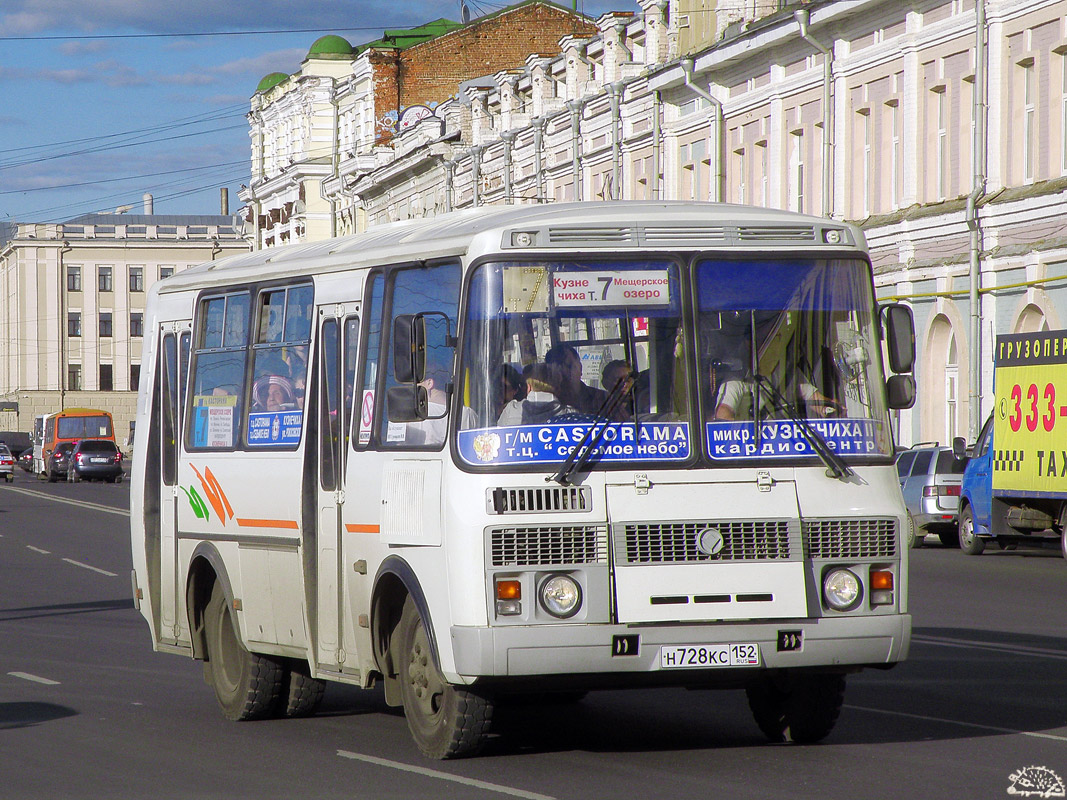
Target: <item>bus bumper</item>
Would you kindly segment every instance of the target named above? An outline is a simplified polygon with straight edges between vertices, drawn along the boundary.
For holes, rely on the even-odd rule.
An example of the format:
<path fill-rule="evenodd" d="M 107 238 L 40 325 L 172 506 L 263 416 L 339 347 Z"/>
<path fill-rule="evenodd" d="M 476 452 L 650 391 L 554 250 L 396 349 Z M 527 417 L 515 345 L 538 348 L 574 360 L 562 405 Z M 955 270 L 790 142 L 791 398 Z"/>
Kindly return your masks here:
<path fill-rule="evenodd" d="M 457 676 L 463 683 L 479 677 L 531 676 L 620 673 L 675 673 L 682 684 L 689 669 L 664 669 L 661 660 L 661 647 L 671 645 L 700 645 L 759 644 L 761 668 L 769 668 L 886 666 L 906 659 L 910 645 L 911 615 L 879 615 L 721 625 L 692 625 L 651 627 L 616 625 L 548 625 L 487 628 L 454 626 L 450 629 Z"/>

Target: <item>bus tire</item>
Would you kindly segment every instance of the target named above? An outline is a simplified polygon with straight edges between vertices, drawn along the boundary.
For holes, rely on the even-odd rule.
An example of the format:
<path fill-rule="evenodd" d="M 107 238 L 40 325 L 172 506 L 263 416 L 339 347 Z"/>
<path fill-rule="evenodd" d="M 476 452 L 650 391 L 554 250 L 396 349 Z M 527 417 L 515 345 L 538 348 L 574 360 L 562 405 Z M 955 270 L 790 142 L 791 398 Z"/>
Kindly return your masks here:
<path fill-rule="evenodd" d="M 812 744 L 825 738 L 832 730 L 839 715 L 844 699 L 845 679 L 843 675 L 811 673 L 794 675 L 782 681 L 767 676 L 750 683 L 746 688 L 749 705 L 758 727 L 770 741 L 778 743 L 788 739 L 797 744 Z"/>
<path fill-rule="evenodd" d="M 316 711 L 324 696 L 326 685 L 325 681 L 313 678 L 308 675 L 306 665 L 300 665 L 287 671 L 279 699 L 279 710 L 282 715 L 292 718 L 310 716 Z"/>
<path fill-rule="evenodd" d="M 973 513 L 969 506 L 960 512 L 959 519 L 959 536 L 960 548 L 962 552 L 968 555 L 980 555 L 983 551 L 985 546 L 983 541 L 975 532 L 974 528 Z"/>
<path fill-rule="evenodd" d="M 236 721 L 264 718 L 271 715 L 279 700 L 284 670 L 280 663 L 271 658 L 252 653 L 245 649 L 238 637 L 230 609 L 220 583 L 216 582 L 204 614 L 207 655 L 206 674 L 226 718 Z"/>
<path fill-rule="evenodd" d="M 484 744 L 489 732 L 493 709 L 490 700 L 464 687 L 454 686 L 446 682 L 435 663 L 423 621 L 410 595 L 405 602 L 395 641 L 394 662 L 398 669 L 401 695 L 409 729 L 420 751 L 429 758 L 440 759 L 462 757 L 476 754 Z"/>

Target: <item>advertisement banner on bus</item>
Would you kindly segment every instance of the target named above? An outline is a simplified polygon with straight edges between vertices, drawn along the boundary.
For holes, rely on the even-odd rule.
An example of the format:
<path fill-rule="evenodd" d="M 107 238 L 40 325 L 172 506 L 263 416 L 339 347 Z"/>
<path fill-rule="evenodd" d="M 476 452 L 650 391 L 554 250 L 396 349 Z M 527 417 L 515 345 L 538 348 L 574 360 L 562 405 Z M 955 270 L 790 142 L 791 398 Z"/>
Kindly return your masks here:
<path fill-rule="evenodd" d="M 792 458 L 816 455 L 800 423 L 787 420 L 769 420 L 761 423 L 759 441 L 756 441 L 755 426 L 752 421 L 715 421 L 706 424 L 706 438 L 709 456 L 714 460 Z M 872 420 L 846 419 L 811 419 L 804 422 L 824 440 L 832 451 L 840 455 L 861 455 L 881 452 L 883 446 L 879 444 L 879 426 Z"/>
<path fill-rule="evenodd" d="M 462 458 L 469 464 L 495 464 L 559 463 L 566 460 L 573 450 L 583 442 L 590 430 L 590 423 L 580 424 L 547 424 L 539 426 L 508 426 L 460 431 L 458 439 L 459 452 Z M 590 457 L 606 463 L 630 460 L 683 461 L 689 458 L 691 450 L 688 423 L 674 422 L 651 422 L 638 425 L 631 423 L 608 423 L 598 441 L 596 428 L 587 440 L 597 442 Z"/>

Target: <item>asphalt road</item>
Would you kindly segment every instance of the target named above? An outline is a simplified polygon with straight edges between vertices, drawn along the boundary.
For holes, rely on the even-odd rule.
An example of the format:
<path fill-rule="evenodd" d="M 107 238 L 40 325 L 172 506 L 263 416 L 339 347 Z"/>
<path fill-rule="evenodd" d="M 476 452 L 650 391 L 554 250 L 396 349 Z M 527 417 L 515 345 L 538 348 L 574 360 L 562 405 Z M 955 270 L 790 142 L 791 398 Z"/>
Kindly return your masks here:
<path fill-rule="evenodd" d="M 128 516 L 129 484 L 42 484 L 20 471 L 14 484 L 0 485 L 0 796 L 7 798 L 560 798 L 936 798 L 991 798 L 1026 789 L 1017 775 L 1067 776 L 1067 565 L 1057 552 L 989 551 L 976 558 L 933 545 L 913 552 L 911 604 L 916 629 L 909 661 L 889 672 L 871 670 L 850 678 L 845 707 L 832 735 L 819 746 L 767 745 L 751 719 L 743 693 L 663 690 L 593 693 L 577 705 L 504 708 L 497 715 L 499 735 L 477 759 L 438 763 L 422 759 L 411 740 L 402 715 L 386 707 L 379 693 L 331 684 L 319 713 L 310 718 L 233 724 L 222 717 L 197 661 L 151 651 L 147 627 L 131 604 Z"/>

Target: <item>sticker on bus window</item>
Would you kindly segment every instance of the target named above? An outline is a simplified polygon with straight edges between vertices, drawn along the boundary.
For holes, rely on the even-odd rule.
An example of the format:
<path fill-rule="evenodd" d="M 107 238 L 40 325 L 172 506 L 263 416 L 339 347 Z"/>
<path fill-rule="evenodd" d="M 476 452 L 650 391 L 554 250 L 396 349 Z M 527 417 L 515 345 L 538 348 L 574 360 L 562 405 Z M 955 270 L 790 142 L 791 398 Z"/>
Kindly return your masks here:
<path fill-rule="evenodd" d="M 373 390 L 364 390 L 361 403 L 360 418 L 358 436 L 358 440 L 359 444 L 364 445 L 370 441 L 373 419 L 374 399 L 375 394 Z"/>
<path fill-rule="evenodd" d="M 797 423 L 785 420 L 764 421 L 760 428 L 760 442 L 755 442 L 753 421 L 715 421 L 706 424 L 706 441 L 710 457 L 715 460 L 790 458 L 814 456 L 816 452 Z M 830 450 L 841 456 L 876 454 L 883 452 L 883 446 L 880 442 L 879 425 L 871 420 L 842 418 L 833 420 L 821 419 L 809 419 L 806 423 L 825 440 Z"/>
<path fill-rule="evenodd" d="M 220 448 L 231 448 L 234 443 L 236 397 L 231 395 L 194 395 L 192 443 L 193 447 Z"/>
<path fill-rule="evenodd" d="M 668 270 L 634 270 L 630 271 L 595 272 L 555 272 L 552 278 L 552 291 L 554 303 L 558 307 L 623 306 L 665 306 L 670 304 L 670 283 Z"/>
<path fill-rule="evenodd" d="M 257 412 L 249 413 L 247 438 L 249 446 L 273 446 L 296 445 L 300 442 L 303 410 L 285 410 L 287 411 Z"/>
<path fill-rule="evenodd" d="M 587 434 L 591 424 L 544 424 L 546 425 L 507 426 L 459 431 L 458 446 L 461 457 L 469 464 L 496 464 L 559 463 L 565 461 Z M 592 452 L 590 459 L 607 463 L 631 460 L 684 461 L 690 457 L 689 424 L 684 422 L 646 422 L 636 426 L 631 423 L 609 423 Z"/>

